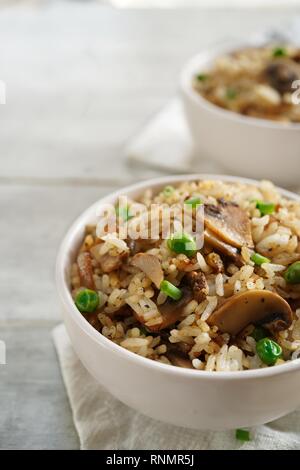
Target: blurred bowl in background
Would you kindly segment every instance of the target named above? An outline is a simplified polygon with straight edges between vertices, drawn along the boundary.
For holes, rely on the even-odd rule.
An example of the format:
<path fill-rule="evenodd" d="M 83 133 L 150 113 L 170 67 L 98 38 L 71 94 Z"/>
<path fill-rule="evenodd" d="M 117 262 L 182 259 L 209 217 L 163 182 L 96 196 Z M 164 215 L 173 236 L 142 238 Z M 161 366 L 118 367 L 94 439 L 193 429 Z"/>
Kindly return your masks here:
<path fill-rule="evenodd" d="M 246 46 L 243 44 L 232 46 L 227 45 L 204 51 L 192 58 L 184 67 L 182 71 L 180 84 L 185 114 L 197 154 L 202 155 L 206 158 L 215 160 L 231 173 L 259 179 L 270 179 L 279 184 L 286 186 L 299 185 L 299 173 L 300 123 L 280 123 L 269 120 L 244 116 L 234 112 L 223 109 L 209 102 L 193 89 L 193 77 L 197 74 L 208 71 L 217 57 L 223 54 Z"/>

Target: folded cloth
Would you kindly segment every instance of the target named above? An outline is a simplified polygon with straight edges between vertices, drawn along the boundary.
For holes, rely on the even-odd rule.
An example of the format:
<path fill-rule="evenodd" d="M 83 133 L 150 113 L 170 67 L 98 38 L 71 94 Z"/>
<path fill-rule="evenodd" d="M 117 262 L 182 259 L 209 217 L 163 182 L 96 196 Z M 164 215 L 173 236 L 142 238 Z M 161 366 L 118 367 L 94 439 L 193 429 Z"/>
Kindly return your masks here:
<path fill-rule="evenodd" d="M 222 166 L 204 158 L 195 158 L 192 140 L 184 115 L 182 103 L 178 97 L 174 98 L 149 121 L 137 135 L 133 137 L 125 148 L 125 155 L 129 162 L 133 162 L 172 173 L 185 173 L 189 172 L 194 173 L 213 173 L 222 172 Z"/>
<path fill-rule="evenodd" d="M 73 414 L 74 423 L 79 436 L 81 449 L 101 449 L 116 450 L 153 449 L 158 450 L 167 449 L 171 450 L 182 449 L 186 450 L 225 449 L 300 449 L 300 409 L 269 424 L 250 429 L 251 440 L 243 443 L 235 439 L 235 430 L 222 432 L 190 430 L 166 424 L 147 417 L 126 406 L 113 397 L 110 393 L 97 383 L 80 362 L 73 349 L 64 326 L 59 324 L 53 331 L 53 336 L 58 355 L 63 377 Z"/>

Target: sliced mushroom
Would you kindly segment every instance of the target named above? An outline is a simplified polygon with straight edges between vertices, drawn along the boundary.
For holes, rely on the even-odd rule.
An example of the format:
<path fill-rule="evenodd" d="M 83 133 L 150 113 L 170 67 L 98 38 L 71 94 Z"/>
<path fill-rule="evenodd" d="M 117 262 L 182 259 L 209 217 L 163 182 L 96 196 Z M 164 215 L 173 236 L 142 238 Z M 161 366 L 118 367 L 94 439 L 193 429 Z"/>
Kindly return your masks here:
<path fill-rule="evenodd" d="M 222 347 L 225 343 L 226 345 L 226 342 L 222 334 L 221 334 L 217 335 L 217 336 L 213 338 L 214 343 L 215 343 L 220 347 Z"/>
<path fill-rule="evenodd" d="M 199 272 L 193 271 L 192 271 L 185 276 L 185 278 L 190 286 L 191 286 L 195 300 L 200 303 L 201 302 L 206 298 L 209 292 L 209 287 L 204 273 L 200 271 Z"/>
<path fill-rule="evenodd" d="M 98 313 L 90 313 L 86 315 L 85 316 L 86 320 L 98 331 L 101 331 L 102 325 L 98 318 Z"/>
<path fill-rule="evenodd" d="M 103 255 L 99 258 L 99 262 L 101 269 L 104 273 L 109 273 L 116 270 L 120 268 L 125 257 L 127 257 L 127 253 L 123 251 L 123 253 L 113 256 L 107 253 L 108 254 Z"/>
<path fill-rule="evenodd" d="M 298 64 L 300 63 L 300 49 L 298 49 L 294 54 L 292 58 L 295 63 Z"/>
<path fill-rule="evenodd" d="M 222 241 L 218 238 L 211 232 L 207 229 L 205 230 L 204 231 L 204 237 L 205 243 L 206 243 L 212 246 L 213 248 L 222 253 L 226 256 L 232 258 L 235 263 L 238 267 L 242 266 L 244 263 L 238 249 Z"/>
<path fill-rule="evenodd" d="M 149 279 L 153 282 L 158 289 L 160 288 L 160 285 L 164 278 L 163 270 L 162 270 L 160 262 L 157 257 L 151 254 L 145 253 L 140 253 L 135 255 L 131 261 L 132 265 L 136 267 L 145 273 Z"/>
<path fill-rule="evenodd" d="M 95 289 L 95 285 L 93 277 L 93 271 L 92 260 L 91 256 L 89 252 L 82 252 L 78 255 L 77 262 L 81 284 L 83 286 L 90 289 Z"/>
<path fill-rule="evenodd" d="M 193 346 L 194 345 L 182 342 L 178 342 L 180 343 L 175 343 L 174 346 L 176 349 L 176 351 L 181 351 L 179 352 L 185 356 L 187 356 L 191 350 Z M 169 333 L 168 335 L 168 340 L 169 338 Z"/>
<path fill-rule="evenodd" d="M 173 300 L 168 298 L 165 303 L 159 306 L 159 310 L 161 315 L 161 320 L 150 326 L 149 322 L 145 322 L 141 316 L 134 313 L 139 322 L 145 325 L 149 331 L 153 332 L 157 332 L 164 329 L 169 327 L 174 324 L 178 321 L 182 320 L 183 310 L 186 305 L 193 299 L 193 293 L 189 286 L 184 286 L 180 288 L 182 289 L 183 294 L 182 298 L 178 301 Z"/>
<path fill-rule="evenodd" d="M 129 247 L 130 253 L 132 256 L 138 253 L 143 252 L 144 252 L 155 247 L 159 244 L 159 240 L 151 239 L 132 239 L 130 238 L 126 240 L 127 246 Z"/>
<path fill-rule="evenodd" d="M 183 312 L 185 307 L 193 298 L 193 293 L 189 286 L 182 286 L 181 289 L 183 295 L 179 301 L 176 301 L 169 298 L 167 300 L 165 303 L 159 306 L 159 310 L 162 316 L 163 320 L 159 328 L 160 330 L 168 327 L 178 321 L 182 320 Z"/>
<path fill-rule="evenodd" d="M 175 366 L 184 368 L 188 368 L 193 369 L 192 361 L 177 352 L 169 352 L 167 356 L 172 364 Z"/>
<path fill-rule="evenodd" d="M 107 253 L 103 255 L 101 255 L 99 250 L 102 243 L 102 240 L 101 242 L 93 246 L 90 250 L 91 254 L 99 264 L 103 273 L 109 273 L 120 268 L 124 259 L 128 256 L 128 254 L 125 250 L 121 253 L 114 255 Z"/>
<path fill-rule="evenodd" d="M 111 312 L 105 312 L 106 315 L 114 320 L 123 320 L 124 318 L 132 316 L 132 309 L 126 304 L 124 305 L 123 305 L 117 310 L 115 310 Z"/>
<path fill-rule="evenodd" d="M 218 205 L 207 204 L 203 207 L 205 212 L 204 219 L 205 227 L 219 239 L 227 244 L 237 248 L 240 248 L 245 245 L 253 249 L 253 242 L 251 232 L 251 223 L 248 214 L 236 204 L 232 202 L 227 202 L 222 199 L 218 201 Z"/>
<path fill-rule="evenodd" d="M 296 299 L 288 299 L 288 302 L 291 307 L 293 311 L 295 311 L 300 308 L 300 298 Z"/>
<path fill-rule="evenodd" d="M 293 64 L 293 62 L 285 59 L 279 60 L 277 59 L 276 61 L 272 62 L 266 67 L 265 71 L 265 75 L 270 85 L 281 93 L 292 92 L 292 83 L 299 78 L 299 73 L 296 68 L 299 67 L 297 64 Z"/>
<path fill-rule="evenodd" d="M 265 290 L 250 290 L 231 297 L 222 305 L 216 310 L 212 314 L 207 321 L 209 325 L 218 327 L 221 332 L 225 332 L 235 336 L 249 324 L 262 324 L 273 332 L 281 331 L 287 329 L 292 323 L 292 311 L 288 303 L 279 295 L 273 292 Z"/>

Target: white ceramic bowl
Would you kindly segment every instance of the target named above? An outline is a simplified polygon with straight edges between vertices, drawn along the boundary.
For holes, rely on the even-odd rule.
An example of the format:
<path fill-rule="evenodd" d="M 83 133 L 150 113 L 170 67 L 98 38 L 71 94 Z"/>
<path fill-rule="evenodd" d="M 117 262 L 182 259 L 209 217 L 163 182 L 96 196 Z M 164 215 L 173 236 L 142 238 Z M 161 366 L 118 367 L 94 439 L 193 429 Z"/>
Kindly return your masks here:
<path fill-rule="evenodd" d="M 213 175 L 184 175 L 160 178 L 140 183 L 123 189 L 106 197 L 89 208 L 75 221 L 63 241 L 58 254 L 56 270 L 56 281 L 65 324 L 75 350 L 83 364 L 94 378 L 122 402 L 155 419 L 190 428 L 220 430 L 256 425 L 273 420 L 293 410 L 300 405 L 300 359 L 279 366 L 257 370 L 234 372 L 210 372 L 193 370 L 167 365 L 141 357 L 117 345 L 103 336 L 88 323 L 75 306 L 70 293 L 68 280 L 70 265 L 74 259 L 84 234 L 85 225 L 95 220 L 95 211 L 100 201 L 114 203 L 119 195 L 124 194 L 134 198 L 140 195 L 146 188 L 151 187 L 157 190 L 168 184 L 175 184 L 180 181 L 199 179 L 218 179 L 230 181 L 254 182 L 246 179 Z M 293 199 L 300 200 L 298 196 L 283 190 L 284 195 Z"/>
<path fill-rule="evenodd" d="M 197 157 L 210 158 L 222 164 L 223 167 L 231 173 L 259 179 L 270 179 L 278 184 L 286 186 L 291 185 L 299 185 L 299 168 L 300 124 L 287 124 L 244 116 L 221 108 L 209 102 L 192 88 L 192 79 L 196 74 L 209 70 L 212 64 L 217 57 L 236 48 L 231 45 L 205 51 L 194 57 L 184 66 L 181 76 L 181 90 L 186 118 L 192 135 Z"/>

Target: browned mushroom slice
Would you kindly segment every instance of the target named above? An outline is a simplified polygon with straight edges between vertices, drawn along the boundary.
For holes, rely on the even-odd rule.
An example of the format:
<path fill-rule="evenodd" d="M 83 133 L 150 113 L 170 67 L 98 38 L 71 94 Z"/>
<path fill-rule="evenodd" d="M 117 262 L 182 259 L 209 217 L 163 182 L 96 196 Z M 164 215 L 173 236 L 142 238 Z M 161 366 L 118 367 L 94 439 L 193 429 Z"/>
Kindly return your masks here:
<path fill-rule="evenodd" d="M 262 324 L 274 332 L 287 329 L 292 324 L 292 311 L 288 303 L 279 295 L 273 292 L 265 290 L 250 290 L 245 292 L 235 295 L 228 299 L 224 304 L 214 311 L 207 321 L 209 325 L 218 327 L 221 332 L 225 332 L 235 336 L 237 334 L 249 324 Z"/>
<path fill-rule="evenodd" d="M 167 356 L 172 364 L 175 366 L 185 368 L 193 369 L 192 361 L 177 352 L 169 352 Z"/>
<path fill-rule="evenodd" d="M 300 49 L 296 49 L 292 55 L 291 57 L 293 61 L 297 63 L 298 65 L 300 62 Z"/>
<path fill-rule="evenodd" d="M 185 276 L 185 278 L 192 289 L 195 300 L 200 303 L 201 302 L 206 298 L 209 292 L 209 289 L 207 281 L 204 273 L 200 271 L 199 272 L 193 271 L 192 271 Z"/>
<path fill-rule="evenodd" d="M 299 65 L 288 59 L 284 59 L 278 60 L 278 59 L 273 62 L 269 63 L 265 70 L 265 75 L 267 79 L 271 86 L 281 93 L 292 92 L 292 83 L 299 78 Z"/>
<path fill-rule="evenodd" d="M 151 325 L 147 321 L 145 322 L 142 317 L 134 312 L 134 314 L 140 323 L 144 324 L 149 331 L 153 332 L 157 332 L 164 329 L 169 327 L 182 319 L 184 307 L 193 299 L 193 294 L 189 286 L 184 286 L 180 288 L 183 293 L 183 295 L 181 299 L 177 301 L 168 298 L 164 304 L 158 306 L 159 311 L 161 315 L 161 320 L 156 323 Z"/>
<path fill-rule="evenodd" d="M 163 320 L 160 326 L 159 325 L 159 330 L 166 328 L 178 321 L 182 320 L 183 312 L 185 307 L 193 298 L 193 294 L 191 290 L 188 286 L 184 286 L 180 288 L 183 294 L 181 299 L 177 301 L 169 298 L 167 300 L 164 304 L 159 306 L 159 310 L 162 316 Z"/>
<path fill-rule="evenodd" d="M 107 253 L 99 257 L 99 262 L 101 269 L 104 273 L 109 273 L 116 270 L 120 268 L 125 257 L 126 258 L 128 253 L 124 252 L 115 256 L 114 256 Z"/>
<path fill-rule="evenodd" d="M 126 241 L 130 251 L 131 256 L 138 254 L 136 253 L 144 252 L 150 249 L 154 248 L 160 244 L 160 241 L 155 239 L 134 239 L 128 238 Z"/>
<path fill-rule="evenodd" d="M 91 256 L 89 252 L 82 252 L 78 255 L 77 262 L 81 284 L 83 286 L 90 289 L 95 289 L 95 286 L 93 276 L 93 271 L 92 260 Z"/>
<path fill-rule="evenodd" d="M 147 276 L 155 285 L 159 290 L 160 285 L 164 278 L 163 270 L 162 270 L 160 262 L 157 257 L 151 254 L 145 253 L 137 253 L 133 258 L 131 262 L 133 266 L 137 267 L 139 269 L 144 272 Z"/>
<path fill-rule="evenodd" d="M 120 268 L 124 260 L 129 254 L 125 251 L 112 255 L 110 253 L 106 253 L 102 256 L 99 249 L 103 242 L 101 241 L 90 248 L 90 252 L 91 254 L 99 264 L 101 269 L 105 273 L 109 273 L 116 270 Z"/>
<path fill-rule="evenodd" d="M 222 241 L 218 238 L 211 232 L 207 229 L 204 232 L 204 238 L 205 242 L 213 247 L 218 251 L 222 253 L 226 256 L 232 258 L 235 263 L 238 267 L 242 266 L 244 263 L 238 249 Z"/>
<path fill-rule="evenodd" d="M 300 298 L 296 299 L 288 299 L 288 302 L 291 307 L 293 311 L 295 311 L 300 308 Z"/>
<path fill-rule="evenodd" d="M 102 325 L 98 318 L 98 313 L 89 313 L 85 315 L 84 315 L 86 319 L 97 331 L 101 331 Z"/>
<path fill-rule="evenodd" d="M 251 232 L 251 223 L 248 214 L 236 204 L 232 202 L 226 202 L 222 200 L 218 200 L 218 205 L 206 204 L 204 207 L 205 214 L 204 218 L 205 226 L 221 240 L 230 245 L 237 248 L 240 248 L 245 245 L 252 249 L 253 243 Z"/>
<path fill-rule="evenodd" d="M 114 320 L 124 320 L 124 318 L 130 317 L 134 314 L 132 314 L 132 309 L 126 304 L 124 305 L 123 305 L 117 310 L 110 312 L 105 312 L 105 315 L 113 319 Z"/>

